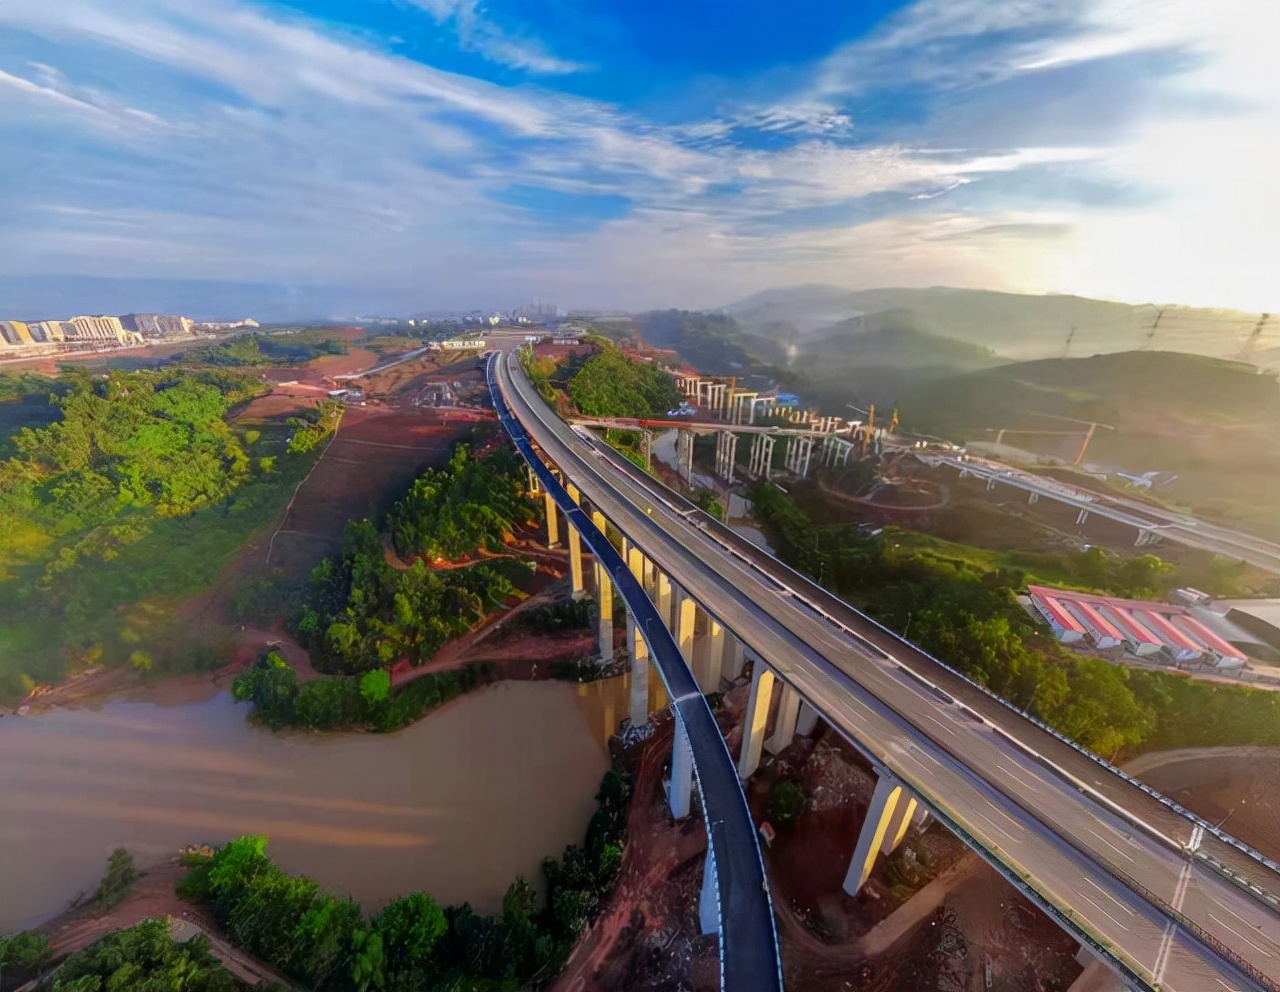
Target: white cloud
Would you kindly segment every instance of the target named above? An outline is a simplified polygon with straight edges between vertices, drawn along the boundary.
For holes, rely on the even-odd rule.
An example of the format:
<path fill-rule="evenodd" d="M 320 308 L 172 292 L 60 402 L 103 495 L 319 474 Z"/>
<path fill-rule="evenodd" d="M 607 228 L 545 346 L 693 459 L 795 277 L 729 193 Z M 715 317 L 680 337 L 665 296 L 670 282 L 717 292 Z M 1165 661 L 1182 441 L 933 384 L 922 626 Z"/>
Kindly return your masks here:
<path fill-rule="evenodd" d="M 1271 50 L 1280 34 L 1269 0 L 1204 13 L 1196 0 L 1176 0 L 1148 33 L 1141 5 L 923 0 L 864 41 L 841 48 L 819 67 L 814 84 L 770 102 L 722 109 L 715 119 L 657 124 L 614 106 L 531 85 L 500 86 L 388 54 L 363 40 L 238 0 L 2 0 L 0 25 L 32 33 L 57 47 L 0 69 L 0 124 L 39 132 L 1 184 L 0 236 L 23 238 L 22 271 L 319 282 L 330 281 L 422 295 L 422 305 L 481 303 L 497 292 L 573 295 L 578 302 L 637 306 L 716 304 L 761 286 L 821 280 L 856 286 L 949 284 L 1278 308 L 1280 213 L 1272 173 L 1280 151 L 1280 89 Z M 1147 50 L 1187 51 L 1199 58 L 1146 88 L 1122 141 L 1055 133 L 1056 93 L 1048 88 L 1036 115 L 1047 124 L 1028 140 L 927 142 L 920 119 L 877 144 L 858 130 L 860 93 L 893 79 L 946 95 L 945 115 L 960 107 L 999 115 L 999 84 L 1043 81 L 1057 72 Z M 511 186 L 551 197 L 623 196 L 635 206 L 628 216 L 602 223 L 563 224 L 532 206 L 506 206 Z M 492 41 L 484 9 L 469 0 L 417 0 L 433 17 Z M 1074 182 L 1105 187 L 1113 201 L 1072 198 Z M 1226 108 L 1206 118 L 1209 98 Z M 1006 43 L 983 46 L 993 31 Z"/>
<path fill-rule="evenodd" d="M 588 66 L 559 58 L 550 53 L 542 42 L 529 36 L 513 36 L 497 25 L 485 12 L 481 0 L 408 0 L 432 16 L 438 24 L 450 24 L 456 32 L 460 46 L 465 50 L 474 51 L 495 63 L 537 74 L 551 75 L 578 72 Z"/>

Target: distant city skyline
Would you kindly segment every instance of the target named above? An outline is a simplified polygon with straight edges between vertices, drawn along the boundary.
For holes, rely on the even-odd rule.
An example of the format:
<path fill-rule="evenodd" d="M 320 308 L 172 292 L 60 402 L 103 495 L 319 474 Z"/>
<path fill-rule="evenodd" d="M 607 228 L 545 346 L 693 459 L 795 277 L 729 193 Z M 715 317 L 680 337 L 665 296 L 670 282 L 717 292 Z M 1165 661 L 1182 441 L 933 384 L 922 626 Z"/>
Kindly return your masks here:
<path fill-rule="evenodd" d="M 761 289 L 818 282 L 853 288 L 940 285 L 1264 311 L 1280 311 L 1280 200 L 1272 173 L 1280 154 L 1280 5 L 1268 0 L 1098 0 L 805 2 L 803 18 L 790 3 L 693 0 L 677 5 L 588 0 L 6 0 L 0 7 L 0 124 L 14 153 L 0 160 L 0 309 L 6 316 L 149 311 L 270 320 L 491 307 L 505 300 L 554 298 L 564 306 L 601 309 L 718 308 Z"/>

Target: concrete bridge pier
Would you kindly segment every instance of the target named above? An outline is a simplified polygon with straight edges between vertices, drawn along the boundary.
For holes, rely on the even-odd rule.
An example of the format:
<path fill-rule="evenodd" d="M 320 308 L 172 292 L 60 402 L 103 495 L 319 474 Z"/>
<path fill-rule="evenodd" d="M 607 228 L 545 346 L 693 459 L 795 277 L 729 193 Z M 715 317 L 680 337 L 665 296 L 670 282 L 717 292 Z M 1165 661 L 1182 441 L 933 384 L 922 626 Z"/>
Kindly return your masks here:
<path fill-rule="evenodd" d="M 668 794 L 669 809 L 674 820 L 679 820 L 689 816 L 691 805 L 693 757 L 691 744 L 681 718 L 675 717 L 671 773 Z"/>
<path fill-rule="evenodd" d="M 718 431 L 717 435 L 716 474 L 730 484 L 734 481 L 734 474 L 738 436 L 730 431 Z"/>
<path fill-rule="evenodd" d="M 635 622 L 634 615 L 628 609 L 626 631 L 628 652 L 631 666 L 631 677 L 629 707 L 630 720 L 633 726 L 642 726 L 648 723 L 649 703 L 649 654 L 647 645 Z M 637 580 L 642 582 L 645 570 L 645 558 L 637 548 L 631 546 L 626 549 L 628 566 Z"/>
<path fill-rule="evenodd" d="M 687 485 L 692 486 L 694 435 L 691 430 L 677 430 L 677 459 L 682 477 Z"/>
<path fill-rule="evenodd" d="M 892 853 L 905 836 L 917 807 L 916 799 L 908 793 L 904 786 L 885 771 L 881 772 L 843 884 L 844 891 L 851 895 L 856 895 L 869 877 L 878 855 Z"/>
<path fill-rule="evenodd" d="M 726 638 L 724 628 L 711 615 L 699 610 L 699 621 L 695 626 L 693 650 L 693 670 L 701 691 L 705 694 L 716 691 L 720 684 L 720 670 Z"/>
<path fill-rule="evenodd" d="M 738 766 L 739 777 L 745 781 L 758 769 L 764 737 L 768 722 L 771 698 L 775 676 L 761 658 L 753 657 L 753 669 L 749 700 L 744 719 Z"/>
<path fill-rule="evenodd" d="M 775 755 L 786 749 L 795 739 L 801 698 L 798 692 L 786 683 L 782 683 L 778 707 L 774 725 L 774 732 L 764 744 L 765 749 Z"/>
<path fill-rule="evenodd" d="M 593 563 L 593 571 L 597 621 L 597 641 L 601 665 L 613 661 L 613 642 L 614 638 L 613 615 L 613 584 L 605 568 L 596 559 Z M 603 514 L 594 509 L 591 514 L 593 523 L 601 533 L 607 535 L 607 524 Z"/>
<path fill-rule="evenodd" d="M 1087 509 L 1081 509 L 1078 514 L 1076 522 L 1077 525 L 1083 525 L 1088 520 L 1089 514 Z"/>
<path fill-rule="evenodd" d="M 695 631 L 698 611 L 696 601 L 677 587 L 672 594 L 674 605 L 672 626 L 674 638 L 685 661 L 692 672 L 694 668 L 695 642 Z"/>
<path fill-rule="evenodd" d="M 819 719 L 819 714 L 808 702 L 801 700 L 796 723 L 795 733 L 801 736 L 807 737 L 812 735 L 816 729 Z"/>
<path fill-rule="evenodd" d="M 736 681 L 741 674 L 744 666 L 744 653 L 742 643 L 732 633 L 727 633 L 724 639 L 721 657 L 721 667 L 720 674 L 722 683 L 731 683 Z"/>
<path fill-rule="evenodd" d="M 559 544 L 558 526 L 558 511 L 555 503 L 550 493 L 544 493 L 545 512 L 547 531 L 547 548 L 554 548 Z"/>

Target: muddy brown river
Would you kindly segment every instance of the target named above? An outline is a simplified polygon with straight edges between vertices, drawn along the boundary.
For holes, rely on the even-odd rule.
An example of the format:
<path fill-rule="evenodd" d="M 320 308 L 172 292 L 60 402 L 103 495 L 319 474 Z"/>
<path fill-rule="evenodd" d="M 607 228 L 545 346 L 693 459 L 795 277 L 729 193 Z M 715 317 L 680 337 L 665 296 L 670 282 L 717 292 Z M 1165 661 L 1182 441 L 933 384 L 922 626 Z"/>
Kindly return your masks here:
<path fill-rule="evenodd" d="M 0 718 L 0 932 L 32 926 L 64 909 L 77 893 L 92 893 L 111 849 L 125 845 L 143 868 L 189 843 L 216 843 L 249 832 L 269 834 L 271 855 L 288 871 L 305 873 L 371 908 L 408 891 L 426 889 L 443 905 L 468 900 L 480 911 L 498 911 L 505 889 L 518 874 L 538 881 L 540 860 L 583 838 L 600 777 L 609 766 L 605 742 L 626 710 L 626 678 L 583 685 L 554 682 L 506 682 L 472 692 L 395 735 L 275 734 L 245 724 L 245 710 L 224 693 L 202 704 L 172 706 L 117 701 L 99 709 L 56 710 L 41 716 Z"/>

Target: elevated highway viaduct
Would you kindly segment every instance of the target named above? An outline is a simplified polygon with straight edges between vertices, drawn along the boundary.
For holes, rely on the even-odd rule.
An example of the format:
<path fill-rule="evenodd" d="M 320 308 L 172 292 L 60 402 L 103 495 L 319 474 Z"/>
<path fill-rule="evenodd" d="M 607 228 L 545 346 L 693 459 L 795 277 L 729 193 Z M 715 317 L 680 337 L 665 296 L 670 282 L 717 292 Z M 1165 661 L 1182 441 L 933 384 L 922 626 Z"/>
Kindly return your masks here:
<path fill-rule="evenodd" d="M 512 352 L 490 361 L 492 386 L 510 427 L 532 444 L 534 466 L 558 471 L 600 531 L 616 539 L 703 692 L 738 674 L 744 657 L 752 661 L 752 685 L 737 773 L 744 779 L 754 772 L 768 731 L 771 696 L 781 694 L 770 746 L 785 747 L 799 722 L 820 717 L 854 745 L 877 770 L 880 782 L 845 876 L 846 890 L 858 891 L 878 854 L 891 850 L 920 808 L 937 817 L 1134 988 L 1179 992 L 1280 988 L 1280 871 L 1277 866 L 1034 722 L 744 541 L 559 419 L 534 392 Z M 647 662 L 643 649 L 633 653 L 633 693 L 647 681 Z M 673 809 L 688 809 L 683 777 L 672 774 Z M 647 694 L 633 701 L 633 720 L 647 716 Z M 722 953 L 732 953 L 733 934 L 721 930 Z M 640 622 L 642 638 L 660 639 Z M 582 583 L 580 553 L 574 583 Z M 695 761 L 702 744 L 691 740 Z M 709 796 L 699 773 L 704 805 Z"/>

